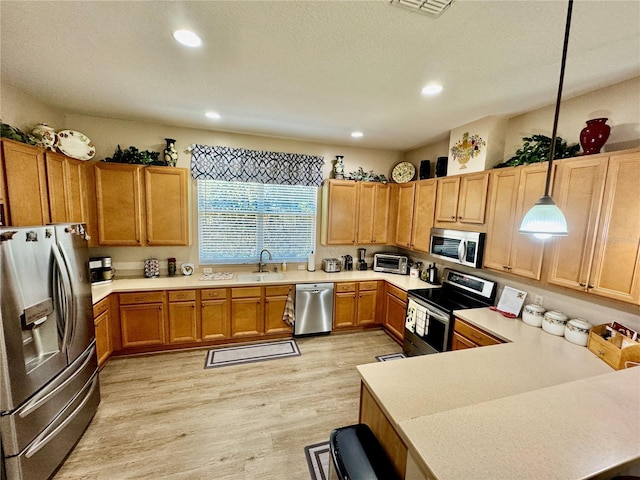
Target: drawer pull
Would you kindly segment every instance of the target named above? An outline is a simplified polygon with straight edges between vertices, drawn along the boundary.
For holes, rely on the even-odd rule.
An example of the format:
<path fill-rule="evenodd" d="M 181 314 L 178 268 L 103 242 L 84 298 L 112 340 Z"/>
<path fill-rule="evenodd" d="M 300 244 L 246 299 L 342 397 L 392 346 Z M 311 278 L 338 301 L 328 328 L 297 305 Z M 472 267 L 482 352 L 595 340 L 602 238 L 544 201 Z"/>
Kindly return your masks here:
<path fill-rule="evenodd" d="M 142 301 L 146 300 L 147 297 L 145 296 L 137 296 L 136 298 L 135 296 L 135 301 Z"/>

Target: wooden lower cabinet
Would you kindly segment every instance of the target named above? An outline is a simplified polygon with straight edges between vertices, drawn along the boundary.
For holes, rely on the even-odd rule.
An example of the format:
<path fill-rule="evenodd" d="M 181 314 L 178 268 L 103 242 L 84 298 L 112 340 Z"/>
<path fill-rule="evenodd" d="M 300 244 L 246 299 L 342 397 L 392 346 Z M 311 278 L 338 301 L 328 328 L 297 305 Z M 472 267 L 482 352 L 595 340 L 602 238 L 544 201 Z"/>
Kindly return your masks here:
<path fill-rule="evenodd" d="M 452 338 L 452 346 L 451 350 L 458 350 L 483 346 L 496 345 L 504 342 L 485 331 L 458 318 L 455 318 L 454 325 L 454 330 Z"/>
<path fill-rule="evenodd" d="M 405 473 L 408 449 L 374 398 L 365 385 L 361 383 L 360 405 L 359 412 L 359 422 L 367 424 L 371 429 L 387 454 L 400 478 L 405 478 Z"/>
<path fill-rule="evenodd" d="M 364 281 L 360 282 L 338 282 L 335 284 L 334 297 L 334 317 L 333 328 L 338 330 L 362 327 L 376 326 L 380 323 L 378 311 L 378 303 L 380 282 L 376 281 Z"/>
<path fill-rule="evenodd" d="M 207 289 L 201 290 L 201 307 L 200 311 L 201 325 L 201 340 L 206 341 L 222 340 L 230 338 L 229 305 L 229 289 L 222 288 L 216 289 Z"/>
<path fill-rule="evenodd" d="M 111 336 L 110 305 L 109 307 L 110 298 L 106 297 L 98 302 L 93 307 L 93 311 L 95 331 L 97 357 L 98 361 L 98 366 L 100 367 L 104 364 L 111 354 L 113 350 Z"/>
<path fill-rule="evenodd" d="M 123 348 L 161 345 L 165 344 L 165 321 L 164 292 L 146 292 L 144 293 L 120 294 L 120 316 L 121 338 Z"/>
<path fill-rule="evenodd" d="M 196 304 L 196 290 L 181 290 L 177 291 L 168 291 L 169 301 L 169 314 L 168 318 L 169 330 L 169 343 L 176 343 L 195 342 L 200 339 L 198 324 L 198 318 Z"/>
<path fill-rule="evenodd" d="M 234 338 L 252 336 L 258 336 L 262 331 L 262 296 L 261 287 L 240 287 L 231 289 L 231 337 Z"/>
<path fill-rule="evenodd" d="M 394 339 L 402 344 L 404 337 L 404 327 L 406 314 L 407 300 L 407 292 L 389 284 L 386 285 L 383 325 L 386 331 L 391 334 Z"/>
<path fill-rule="evenodd" d="M 288 296 L 293 287 L 292 285 L 284 285 L 282 286 L 273 286 L 265 287 L 264 323 L 264 333 L 269 334 L 282 333 L 287 334 L 292 332 L 292 327 L 282 320 L 287 301 Z"/>

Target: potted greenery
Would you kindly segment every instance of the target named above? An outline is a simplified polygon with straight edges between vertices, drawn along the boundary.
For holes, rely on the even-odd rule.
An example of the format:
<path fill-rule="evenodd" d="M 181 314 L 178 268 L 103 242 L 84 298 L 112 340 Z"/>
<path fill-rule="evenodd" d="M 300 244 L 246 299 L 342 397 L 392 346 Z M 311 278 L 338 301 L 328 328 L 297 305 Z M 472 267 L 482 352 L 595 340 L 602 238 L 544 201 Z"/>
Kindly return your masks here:
<path fill-rule="evenodd" d="M 499 168 L 516 166 L 542 162 L 549 160 L 551 145 L 551 138 L 544 135 L 534 135 L 530 137 L 523 137 L 524 143 L 522 147 L 515 152 L 515 155 L 506 161 L 495 166 L 495 168 Z M 561 137 L 557 137 L 555 146 L 554 159 L 559 159 L 573 157 L 580 150 L 579 144 L 569 145 Z"/>
<path fill-rule="evenodd" d="M 121 149 L 119 144 L 113 156 L 103 159 L 104 162 L 123 163 L 128 164 L 157 165 L 166 166 L 167 162 L 159 160 L 159 152 L 145 151 L 139 151 L 136 147 L 132 146 L 125 150 Z"/>

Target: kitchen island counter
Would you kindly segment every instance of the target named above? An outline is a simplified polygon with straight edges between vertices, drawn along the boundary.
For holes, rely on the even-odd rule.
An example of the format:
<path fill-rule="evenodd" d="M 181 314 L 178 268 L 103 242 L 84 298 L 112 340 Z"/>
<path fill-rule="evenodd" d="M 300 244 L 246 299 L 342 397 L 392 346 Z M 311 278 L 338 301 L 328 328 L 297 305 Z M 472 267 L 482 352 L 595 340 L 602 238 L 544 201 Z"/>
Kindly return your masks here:
<path fill-rule="evenodd" d="M 508 342 L 504 344 L 358 366 L 363 383 L 408 448 L 411 456 L 424 478 L 482 478 L 526 478 L 512 472 L 510 462 L 515 458 L 529 465 L 533 457 L 540 463 L 554 464 L 530 450 L 549 441 L 543 434 L 558 429 L 554 434 L 568 443 L 566 448 L 558 448 L 553 459 L 558 465 L 567 461 L 567 453 L 579 450 L 583 441 L 592 441 L 602 453 L 595 456 L 594 463 L 611 467 L 640 457 L 639 441 L 634 451 L 606 448 L 593 437 L 584 437 L 584 430 L 593 415 L 623 429 L 616 429 L 620 443 L 629 442 L 628 431 L 640 432 L 640 370 L 620 375 L 585 348 L 527 325 L 519 319 L 509 319 L 488 309 L 473 309 L 454 312 L 458 316 Z M 568 423 L 549 420 L 555 415 L 574 411 L 581 416 Z M 627 407 L 635 401 L 635 411 L 623 419 L 618 418 L 618 400 Z M 477 431 L 490 417 L 494 423 L 504 411 L 504 420 L 483 431 Z M 547 475 L 548 478 L 583 478 L 581 470 L 577 469 L 568 475 Z M 509 462 L 490 453 L 511 447 Z M 607 385 L 611 399 L 592 394 L 602 385 Z M 540 471 L 531 466 L 530 477 L 545 478 L 543 466 L 539 465 Z M 482 438 L 475 450 L 466 443 L 466 438 Z M 475 435 L 466 435 L 466 428 L 473 430 Z M 589 395 L 589 401 L 582 401 L 582 395 Z M 594 466 L 592 476 L 601 472 Z M 528 409 L 520 409 L 518 405 L 528 405 Z M 482 470 L 486 464 L 492 473 Z M 514 444 L 513 437 L 523 439 Z M 587 451 L 593 454 L 594 450 L 591 445 Z M 567 404 L 561 411 L 556 407 Z M 569 404 L 577 404 L 573 411 Z"/>

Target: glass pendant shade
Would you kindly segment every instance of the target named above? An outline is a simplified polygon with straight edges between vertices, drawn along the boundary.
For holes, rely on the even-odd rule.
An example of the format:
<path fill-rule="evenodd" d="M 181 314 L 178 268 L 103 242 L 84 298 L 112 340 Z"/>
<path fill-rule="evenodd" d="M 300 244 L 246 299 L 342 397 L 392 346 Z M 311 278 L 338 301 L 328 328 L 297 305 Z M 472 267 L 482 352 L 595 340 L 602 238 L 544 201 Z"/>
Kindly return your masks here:
<path fill-rule="evenodd" d="M 538 238 L 544 239 L 553 236 L 567 236 L 568 232 L 566 220 L 563 214 L 549 195 L 543 195 L 527 213 L 522 220 L 519 231 L 520 233 L 531 234 Z"/>

